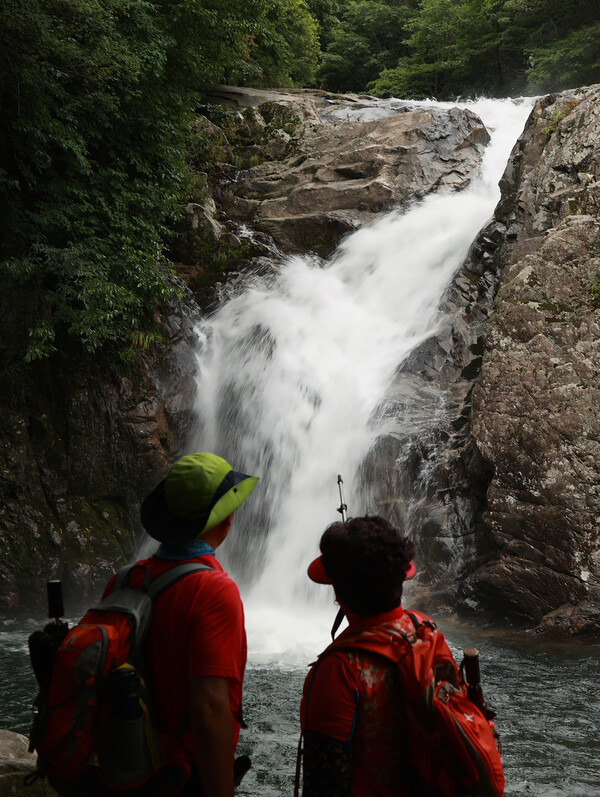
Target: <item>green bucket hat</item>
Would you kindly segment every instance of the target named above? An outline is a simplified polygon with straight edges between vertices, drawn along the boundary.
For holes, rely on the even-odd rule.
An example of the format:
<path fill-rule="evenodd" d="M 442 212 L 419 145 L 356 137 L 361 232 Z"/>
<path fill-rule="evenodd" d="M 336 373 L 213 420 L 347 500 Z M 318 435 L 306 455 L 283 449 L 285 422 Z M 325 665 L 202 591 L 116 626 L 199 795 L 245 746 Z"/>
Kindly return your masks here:
<path fill-rule="evenodd" d="M 148 496 L 143 502 L 141 508 L 141 520 L 147 532 L 154 538 L 162 542 L 178 544 L 189 541 L 215 527 L 241 506 L 257 484 L 259 478 L 236 472 L 223 458 L 208 452 L 186 455 L 173 465 L 167 475 Z"/>

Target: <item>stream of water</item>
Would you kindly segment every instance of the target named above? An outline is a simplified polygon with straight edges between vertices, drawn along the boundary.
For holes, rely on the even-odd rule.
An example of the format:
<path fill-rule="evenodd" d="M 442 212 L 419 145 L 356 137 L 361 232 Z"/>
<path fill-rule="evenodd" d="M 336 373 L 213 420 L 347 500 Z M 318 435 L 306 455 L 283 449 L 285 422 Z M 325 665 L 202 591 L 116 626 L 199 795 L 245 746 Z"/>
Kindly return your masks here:
<path fill-rule="evenodd" d="M 532 101 L 484 100 L 468 105 L 481 116 L 492 136 L 479 180 L 460 193 L 432 196 L 405 213 L 392 213 L 346 239 L 330 262 L 299 256 L 282 262 L 275 276 L 250 278 L 245 289 L 198 327 L 199 423 L 188 450 L 215 450 L 239 469 L 262 477 L 256 490 L 236 515 L 234 530 L 220 551 L 223 562 L 241 586 L 247 616 L 249 663 L 245 692 L 247 730 L 242 733 L 239 750 L 251 755 L 254 764 L 238 793 L 266 797 L 291 794 L 299 729 L 298 712 L 302 684 L 308 665 L 326 645 L 335 611 L 331 589 L 309 584 L 305 569 L 317 552 L 320 533 L 338 515 L 337 474 L 342 472 L 351 515 L 362 512 L 357 472 L 378 431 L 373 415 L 397 366 L 413 347 L 436 330 L 440 297 L 499 198 L 497 184 L 513 144 L 526 121 Z M 457 658 L 465 644 L 479 647 L 486 697 L 498 714 L 498 727 L 503 740 L 508 795 L 591 797 L 600 794 L 600 756 L 598 725 L 600 713 L 600 648 L 596 646 L 550 646 L 472 634 L 450 627 L 445 630 Z M 27 662 L 26 635 L 43 621 L 0 626 L 0 726 L 27 733 L 35 684 Z"/>

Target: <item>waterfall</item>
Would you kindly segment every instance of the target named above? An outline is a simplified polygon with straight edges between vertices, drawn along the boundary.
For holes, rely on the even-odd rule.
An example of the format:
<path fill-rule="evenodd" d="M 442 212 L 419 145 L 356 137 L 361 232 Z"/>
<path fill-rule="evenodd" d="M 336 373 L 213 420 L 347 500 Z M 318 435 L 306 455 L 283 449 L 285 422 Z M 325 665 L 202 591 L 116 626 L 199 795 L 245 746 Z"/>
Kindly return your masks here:
<path fill-rule="evenodd" d="M 198 424 L 188 450 L 212 450 L 227 458 L 235 468 L 262 478 L 256 490 L 236 515 L 234 530 L 222 549 L 224 563 L 241 586 L 247 613 L 251 659 L 292 662 L 325 643 L 334 612 L 331 589 L 309 584 L 305 568 L 318 552 L 318 541 L 325 526 L 339 518 L 337 474 L 342 474 L 350 516 L 362 514 L 358 468 L 379 432 L 373 416 L 398 365 L 418 343 L 432 335 L 440 321 L 438 306 L 442 293 L 461 264 L 476 234 L 490 217 L 499 198 L 498 182 L 509 154 L 531 108 L 531 100 L 482 100 L 464 105 L 480 115 L 491 135 L 479 178 L 462 192 L 433 194 L 404 213 L 393 212 L 346 238 L 328 263 L 311 256 L 287 258 L 272 275 L 249 277 L 245 289 L 198 326 Z"/>

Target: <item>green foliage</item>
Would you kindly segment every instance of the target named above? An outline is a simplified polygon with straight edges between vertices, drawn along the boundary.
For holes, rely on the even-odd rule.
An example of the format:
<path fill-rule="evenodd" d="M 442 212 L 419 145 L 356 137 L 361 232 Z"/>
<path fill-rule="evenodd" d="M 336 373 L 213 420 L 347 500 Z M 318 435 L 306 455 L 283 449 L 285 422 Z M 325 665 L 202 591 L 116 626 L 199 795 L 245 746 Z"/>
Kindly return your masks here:
<path fill-rule="evenodd" d="M 308 6 L 312 15 L 317 22 L 319 29 L 319 37 L 321 49 L 324 50 L 330 41 L 331 35 L 331 29 L 338 23 L 340 14 L 345 4 L 344 0 L 306 0 Z"/>
<path fill-rule="evenodd" d="M 174 80 L 173 90 L 178 91 L 183 87 L 195 89 L 224 81 L 230 82 L 233 77 L 256 69 L 252 64 L 252 54 L 256 37 L 260 36 L 267 17 L 273 6 L 279 4 L 279 0 L 155 0 L 154 6 L 158 11 L 162 26 L 174 45 L 169 49 L 166 71 Z"/>
<path fill-rule="evenodd" d="M 158 0 L 168 32 L 177 44 L 170 54 L 168 69 L 179 83 L 187 73 L 187 87 L 200 88 L 221 82 L 237 85 L 307 85 L 312 81 L 318 58 L 318 23 L 305 0 Z M 315 5 L 319 13 L 326 13 L 334 0 L 322 0 Z"/>
<path fill-rule="evenodd" d="M 592 286 L 591 293 L 591 304 L 594 309 L 600 309 L 600 274 L 598 274 L 596 281 Z"/>
<path fill-rule="evenodd" d="M 253 56 L 253 73 L 248 73 L 246 82 L 257 85 L 277 86 L 310 85 L 314 83 L 319 51 L 318 24 L 305 0 L 274 0 L 263 24 L 259 28 L 254 42 L 256 46 Z"/>
<path fill-rule="evenodd" d="M 561 120 L 564 116 L 563 110 L 558 109 L 554 109 L 552 112 L 550 122 L 546 127 L 542 129 L 542 132 L 546 137 L 548 141 L 552 135 L 556 130 Z"/>
<path fill-rule="evenodd" d="M 454 0 L 421 0 L 419 11 L 407 24 L 408 37 L 405 42 L 409 54 L 401 59 L 394 69 L 383 71 L 379 79 L 374 81 L 368 89 L 377 96 L 394 94 L 401 97 L 409 96 L 415 98 L 446 96 L 450 88 L 455 72 L 461 68 L 464 58 L 464 54 L 458 45 L 464 26 L 464 5 L 457 4 Z"/>
<path fill-rule="evenodd" d="M 322 59 L 320 74 L 327 88 L 361 90 L 360 81 L 369 81 L 368 90 L 379 96 L 395 96 L 412 98 L 435 97 L 442 99 L 479 95 L 500 96 L 551 91 L 600 81 L 600 0 L 582 3 L 578 0 L 419 0 L 417 4 L 374 0 L 349 1 L 341 14 L 338 26 L 334 27 Z M 404 15 L 394 48 L 381 48 L 379 38 L 368 35 L 368 17 L 384 5 Z M 364 20 L 352 18 L 352 11 L 360 6 Z"/>
<path fill-rule="evenodd" d="M 600 80 L 600 21 L 588 27 L 574 31 L 566 37 L 552 42 L 544 47 L 532 48 L 530 67 L 527 73 L 529 88 L 537 93 L 551 91 L 558 85 L 564 88 L 574 88 L 578 86 L 591 84 Z"/>
<path fill-rule="evenodd" d="M 381 71 L 394 66 L 403 52 L 407 51 L 404 42 L 406 26 L 413 13 L 409 6 L 389 0 L 352 0 L 345 5 L 338 23 L 330 31 L 330 40 L 318 71 L 318 77 L 330 90 L 363 92 L 370 81 L 376 78 Z"/>
<path fill-rule="evenodd" d="M 334 18 L 342 9 L 344 5 L 344 0 L 307 0 L 307 5 L 311 13 L 320 25 L 323 25 L 324 21 Z"/>
<path fill-rule="evenodd" d="M 161 66 L 165 61 L 170 41 L 158 27 L 152 7 L 136 0 L 35 0 L 24 4 L 14 0 L 4 0 L 0 13 L 1 59 L 1 100 L 4 123 L 0 131 L 0 168 L 5 182 L 0 204 L 7 231 L 0 242 L 0 272 L 6 292 L 35 307 L 25 345 L 25 359 L 41 358 L 64 346 L 66 338 L 78 340 L 89 350 L 127 344 L 133 331 L 150 322 L 153 301 L 167 295 L 166 268 L 158 257 L 162 227 L 175 208 L 182 164 L 176 153 L 182 147 L 184 106 L 161 85 Z"/>
<path fill-rule="evenodd" d="M 186 149 L 198 88 L 230 78 L 250 76 L 257 82 L 306 83 L 312 81 L 318 53 L 318 25 L 304 0 L 27 0 L 0 0 L 0 214 L 4 223 L 0 246 L 1 306 L 4 330 L 3 353 L 33 361 L 77 344 L 90 351 L 123 349 L 154 337 L 154 311 L 168 298 L 170 266 L 161 255 L 167 229 L 173 225 L 188 194 L 202 191 L 186 165 Z M 7 315 L 14 302 L 20 305 L 27 324 Z M 211 159 L 210 148 L 200 153 L 204 139 L 196 135 L 196 158 Z M 333 0 L 321 0 L 320 13 L 329 13 Z"/>
<path fill-rule="evenodd" d="M 426 99 L 434 97 L 439 94 L 440 64 L 416 63 L 406 58 L 399 61 L 397 67 L 383 71 L 379 77 L 368 85 L 368 91 L 376 97 L 392 97 L 418 99 Z"/>

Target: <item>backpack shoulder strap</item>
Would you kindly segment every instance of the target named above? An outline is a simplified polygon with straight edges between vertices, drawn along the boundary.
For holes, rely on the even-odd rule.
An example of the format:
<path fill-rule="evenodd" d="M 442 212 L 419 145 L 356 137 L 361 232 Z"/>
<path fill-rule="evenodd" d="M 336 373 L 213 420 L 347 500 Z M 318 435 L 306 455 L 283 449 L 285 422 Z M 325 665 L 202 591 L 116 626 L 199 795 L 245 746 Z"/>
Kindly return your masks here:
<path fill-rule="evenodd" d="M 329 645 L 320 655 L 319 660 L 335 651 L 342 650 L 364 650 L 385 657 L 393 662 L 397 663 L 406 656 L 417 638 L 415 633 L 402 629 L 392 634 L 381 628 L 363 631 L 340 636 Z"/>
<path fill-rule="evenodd" d="M 130 572 L 133 570 L 134 565 L 125 565 L 117 571 L 113 587 L 113 592 L 121 588 L 127 583 Z"/>
<path fill-rule="evenodd" d="M 153 601 L 165 591 L 186 576 L 197 572 L 214 571 L 214 568 L 198 563 L 187 562 L 173 566 L 152 580 L 148 589 L 148 594 Z"/>
<path fill-rule="evenodd" d="M 181 564 L 173 566 L 146 585 L 146 590 L 152 600 L 156 599 L 160 594 L 181 579 L 194 572 L 211 571 L 215 569 L 206 565 L 190 562 L 186 562 Z M 119 569 L 116 575 L 112 591 L 114 592 L 128 584 L 129 574 L 140 565 L 127 565 Z"/>
<path fill-rule="evenodd" d="M 410 619 L 417 633 L 422 626 L 424 626 L 432 631 L 438 629 L 437 624 L 430 618 L 419 612 L 409 611 L 405 611 L 405 613 Z"/>

